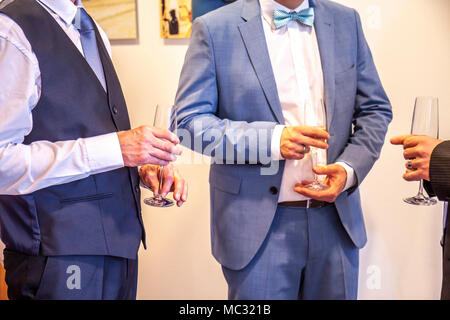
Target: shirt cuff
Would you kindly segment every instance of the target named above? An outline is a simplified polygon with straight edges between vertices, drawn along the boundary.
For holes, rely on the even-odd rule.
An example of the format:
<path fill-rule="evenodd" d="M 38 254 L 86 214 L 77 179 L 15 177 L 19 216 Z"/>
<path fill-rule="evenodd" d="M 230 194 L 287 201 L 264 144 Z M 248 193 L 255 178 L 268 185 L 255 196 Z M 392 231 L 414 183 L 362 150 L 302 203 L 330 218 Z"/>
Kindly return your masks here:
<path fill-rule="evenodd" d="M 117 169 L 124 167 L 123 157 L 117 133 L 112 133 L 104 135 L 81 139 L 84 145 L 90 170 L 90 174 L 96 174 Z"/>
<path fill-rule="evenodd" d="M 285 160 L 281 154 L 280 148 L 281 138 L 282 133 L 285 127 L 284 125 L 276 125 L 273 131 L 271 142 L 271 157 L 273 161 L 276 161 Z"/>
<path fill-rule="evenodd" d="M 346 191 L 356 185 L 356 178 L 354 170 L 351 166 L 344 162 L 337 162 L 335 163 L 341 165 L 345 169 L 347 173 L 347 177 L 346 184 L 343 191 Z"/>

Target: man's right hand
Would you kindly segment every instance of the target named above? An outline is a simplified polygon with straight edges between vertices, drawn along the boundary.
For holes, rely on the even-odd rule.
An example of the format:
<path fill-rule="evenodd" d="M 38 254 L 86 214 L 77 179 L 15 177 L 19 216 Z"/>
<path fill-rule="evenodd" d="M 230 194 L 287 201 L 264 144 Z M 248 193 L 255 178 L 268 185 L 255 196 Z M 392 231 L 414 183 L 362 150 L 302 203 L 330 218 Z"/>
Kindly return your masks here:
<path fill-rule="evenodd" d="M 118 136 L 125 167 L 135 167 L 149 164 L 160 165 L 164 166 L 175 160 L 177 155 L 181 155 L 181 150 L 175 146 L 180 143 L 180 142 L 177 136 L 168 130 L 145 126 L 126 131 L 118 132 Z"/>
<path fill-rule="evenodd" d="M 280 152 L 284 159 L 291 160 L 301 160 L 310 151 L 310 147 L 314 147 L 322 149 L 329 149 L 326 140 L 330 138 L 329 134 L 325 130 L 315 127 L 306 127 L 298 126 L 296 127 L 285 127 L 282 132 L 280 144 Z"/>

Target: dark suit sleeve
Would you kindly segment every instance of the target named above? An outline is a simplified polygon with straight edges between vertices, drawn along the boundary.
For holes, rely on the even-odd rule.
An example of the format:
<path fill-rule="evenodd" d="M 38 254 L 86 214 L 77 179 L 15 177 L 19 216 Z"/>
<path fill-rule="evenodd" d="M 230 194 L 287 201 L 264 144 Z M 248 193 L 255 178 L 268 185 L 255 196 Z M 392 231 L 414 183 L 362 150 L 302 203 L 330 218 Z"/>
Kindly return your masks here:
<path fill-rule="evenodd" d="M 435 197 L 436 195 L 433 189 L 431 182 L 426 180 L 423 180 L 423 184 L 424 188 L 429 196 L 431 197 Z"/>
<path fill-rule="evenodd" d="M 450 201 L 450 141 L 445 141 L 437 146 L 433 151 L 430 162 L 430 183 L 433 191 L 436 195 L 441 201 Z"/>

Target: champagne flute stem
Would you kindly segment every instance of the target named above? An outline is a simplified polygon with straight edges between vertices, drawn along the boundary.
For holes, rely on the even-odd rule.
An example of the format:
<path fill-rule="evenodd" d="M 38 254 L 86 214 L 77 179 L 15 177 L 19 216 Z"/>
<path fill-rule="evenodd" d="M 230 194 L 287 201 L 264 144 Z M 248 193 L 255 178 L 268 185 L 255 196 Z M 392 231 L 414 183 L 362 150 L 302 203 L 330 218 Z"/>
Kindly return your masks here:
<path fill-rule="evenodd" d="M 161 194 L 163 183 L 164 170 L 164 166 L 159 166 L 159 180 L 158 197 L 156 198 L 161 199 L 163 198 Z"/>
<path fill-rule="evenodd" d="M 317 154 L 318 150 L 315 148 L 311 148 L 312 160 L 312 165 L 313 167 L 317 166 L 318 162 L 318 158 L 317 160 L 318 155 Z M 319 180 L 318 173 L 317 175 L 314 171 L 314 184 L 319 184 Z"/>
<path fill-rule="evenodd" d="M 314 174 L 314 182 L 315 184 L 319 184 L 319 182 L 318 175 L 316 174 Z"/>
<path fill-rule="evenodd" d="M 423 194 L 424 189 L 423 184 L 423 180 L 420 180 L 418 195 L 419 196 L 424 196 L 424 192 Z"/>

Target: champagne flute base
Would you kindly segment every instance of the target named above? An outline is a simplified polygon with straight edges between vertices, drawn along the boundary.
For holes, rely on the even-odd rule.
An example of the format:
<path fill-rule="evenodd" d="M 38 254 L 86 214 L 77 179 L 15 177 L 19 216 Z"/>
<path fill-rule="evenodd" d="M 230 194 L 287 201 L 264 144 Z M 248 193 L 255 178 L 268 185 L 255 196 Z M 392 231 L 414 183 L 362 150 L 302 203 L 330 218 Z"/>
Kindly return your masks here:
<path fill-rule="evenodd" d="M 432 206 L 437 204 L 437 200 L 435 199 L 430 198 L 423 195 L 418 195 L 413 197 L 407 198 L 405 198 L 404 201 L 405 202 L 412 205 L 425 206 Z"/>
<path fill-rule="evenodd" d="M 304 186 L 304 187 L 311 190 L 316 191 L 321 191 L 325 190 L 329 188 L 329 186 L 322 184 L 318 182 L 314 182 Z"/>
<path fill-rule="evenodd" d="M 166 198 L 160 197 L 150 197 L 152 198 L 148 198 L 144 199 L 144 203 L 147 205 L 155 207 L 170 207 L 174 205 L 174 201 L 170 200 Z"/>

